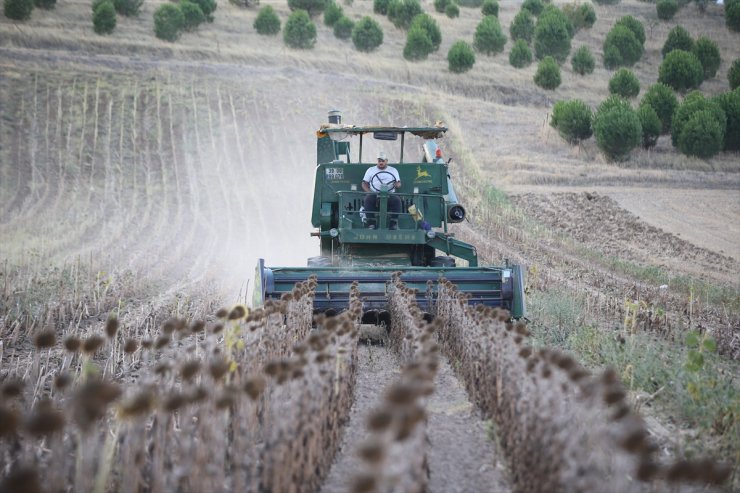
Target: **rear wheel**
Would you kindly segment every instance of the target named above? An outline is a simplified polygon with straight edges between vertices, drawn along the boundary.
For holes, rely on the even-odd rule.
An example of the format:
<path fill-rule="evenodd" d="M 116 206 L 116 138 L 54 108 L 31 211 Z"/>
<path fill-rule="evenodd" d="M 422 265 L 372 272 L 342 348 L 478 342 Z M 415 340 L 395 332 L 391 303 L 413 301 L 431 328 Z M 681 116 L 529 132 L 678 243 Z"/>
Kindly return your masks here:
<path fill-rule="evenodd" d="M 446 256 L 438 256 L 433 258 L 430 262 L 430 267 L 455 267 L 456 263 L 454 257 Z"/>
<path fill-rule="evenodd" d="M 314 256 L 316 257 L 311 257 L 307 259 L 307 267 L 332 267 L 331 259 L 327 256 Z"/>

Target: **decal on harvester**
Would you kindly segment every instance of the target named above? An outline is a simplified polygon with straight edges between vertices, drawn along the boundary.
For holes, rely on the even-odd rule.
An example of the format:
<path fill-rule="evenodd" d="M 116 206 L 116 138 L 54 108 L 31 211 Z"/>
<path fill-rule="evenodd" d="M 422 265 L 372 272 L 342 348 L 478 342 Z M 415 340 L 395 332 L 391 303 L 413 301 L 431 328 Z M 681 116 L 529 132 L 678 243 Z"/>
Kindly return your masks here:
<path fill-rule="evenodd" d="M 333 181 L 342 180 L 344 179 L 344 169 L 340 167 L 335 168 L 333 167 L 329 167 L 325 169 L 326 173 L 326 179 Z"/>
<path fill-rule="evenodd" d="M 413 183 L 432 183 L 432 178 L 428 170 L 424 169 L 419 165 L 417 168 L 417 173 Z"/>

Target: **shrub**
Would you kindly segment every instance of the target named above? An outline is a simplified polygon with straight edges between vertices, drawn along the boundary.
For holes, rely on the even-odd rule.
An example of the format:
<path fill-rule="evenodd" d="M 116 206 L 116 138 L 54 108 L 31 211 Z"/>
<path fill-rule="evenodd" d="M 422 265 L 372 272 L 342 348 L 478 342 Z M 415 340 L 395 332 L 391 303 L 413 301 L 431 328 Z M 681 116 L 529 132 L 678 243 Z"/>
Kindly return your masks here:
<path fill-rule="evenodd" d="M 54 8 L 56 4 L 56 0 L 34 0 L 34 6 L 46 10 L 50 10 Z"/>
<path fill-rule="evenodd" d="M 253 26 L 258 33 L 262 35 L 276 35 L 280 30 L 281 24 L 280 20 L 272 6 L 268 5 L 261 8 L 254 22 Z"/>
<path fill-rule="evenodd" d="M 113 32 L 116 26 L 117 19 L 115 9 L 111 0 L 106 0 L 99 3 L 93 13 L 93 25 L 95 33 L 100 34 L 109 34 Z"/>
<path fill-rule="evenodd" d="M 708 38 L 702 36 L 697 39 L 692 51 L 699 60 L 702 66 L 704 80 L 706 80 L 714 77 L 721 63 L 720 52 L 715 42 Z"/>
<path fill-rule="evenodd" d="M 503 51 L 507 38 L 503 33 L 497 18 L 492 16 L 486 16 L 480 22 L 476 28 L 474 36 L 474 46 L 476 50 L 487 55 L 494 55 Z"/>
<path fill-rule="evenodd" d="M 679 49 L 684 51 L 691 52 L 694 44 L 692 37 L 682 26 L 675 26 L 669 33 L 667 38 L 661 51 L 663 57 L 665 58 L 671 51 Z"/>
<path fill-rule="evenodd" d="M 294 12 L 300 10 L 302 10 L 308 13 L 308 15 L 312 17 L 321 13 L 324 11 L 328 4 L 328 0 L 288 0 L 288 5 L 291 11 Z M 286 24 L 286 30 L 287 28 L 287 22 Z"/>
<path fill-rule="evenodd" d="M 713 100 L 723 111 L 726 117 L 726 123 L 724 135 L 724 150 L 729 151 L 735 151 L 740 150 L 740 91 L 736 90 L 719 94 Z"/>
<path fill-rule="evenodd" d="M 522 68 L 531 64 L 532 60 L 532 53 L 529 47 L 525 41 L 520 39 L 515 42 L 509 56 L 509 61 L 511 65 L 517 68 Z"/>
<path fill-rule="evenodd" d="M 692 53 L 681 50 L 672 50 L 664 59 L 659 68 L 659 74 L 658 81 L 667 85 L 680 92 L 699 87 L 703 80 L 703 69 L 701 64 L 697 57 Z"/>
<path fill-rule="evenodd" d="M 672 119 L 678 105 L 678 100 L 672 89 L 667 85 L 660 83 L 656 83 L 647 90 L 640 103 L 640 106 L 651 106 L 661 121 L 661 133 L 666 133 L 670 130 Z"/>
<path fill-rule="evenodd" d="M 623 24 L 615 24 L 607 35 L 603 45 L 604 53 L 604 64 L 606 68 L 613 69 L 622 66 L 632 66 L 643 56 L 643 47 L 639 40 L 632 30 Z"/>
<path fill-rule="evenodd" d="M 483 4 L 481 9 L 483 16 L 493 16 L 498 17 L 499 13 L 499 3 L 495 0 L 484 0 Z"/>
<path fill-rule="evenodd" d="M 642 127 L 636 111 L 625 101 L 617 96 L 611 96 L 598 107 L 594 119 L 594 132 L 598 146 L 609 160 L 623 160 L 628 158 L 631 151 L 641 143 L 642 137 Z"/>
<path fill-rule="evenodd" d="M 733 62 L 728 70 L 728 79 L 730 87 L 733 90 L 740 87 L 740 58 L 736 58 Z"/>
<path fill-rule="evenodd" d="M 726 1 L 725 6 L 725 18 L 726 26 L 731 30 L 736 32 L 740 31 L 740 2 L 732 2 Z"/>
<path fill-rule="evenodd" d="M 644 27 L 641 22 L 629 15 L 627 15 L 619 19 L 615 24 L 615 26 L 619 25 L 624 26 L 631 30 L 641 45 L 644 45 L 646 37 Z"/>
<path fill-rule="evenodd" d="M 521 39 L 529 43 L 532 41 L 535 27 L 532 15 L 527 9 L 521 9 L 514 18 L 510 26 L 510 33 L 512 40 L 516 40 Z"/>
<path fill-rule="evenodd" d="M 213 22 L 214 18 L 213 14 L 217 8 L 217 4 L 216 0 L 189 0 L 191 1 L 199 6 L 204 15 L 207 22 Z"/>
<path fill-rule="evenodd" d="M 434 6 L 435 10 L 439 13 L 445 13 L 446 7 L 451 3 L 455 3 L 450 0 L 434 0 Z"/>
<path fill-rule="evenodd" d="M 334 23 L 333 30 L 334 36 L 340 39 L 345 40 L 350 38 L 352 34 L 354 27 L 354 22 L 346 16 L 342 16 L 341 18 Z"/>
<path fill-rule="evenodd" d="M 678 10 L 678 5 L 676 0 L 658 0 L 656 4 L 657 15 L 659 19 L 664 20 L 671 20 Z"/>
<path fill-rule="evenodd" d="M 459 12 L 460 14 L 459 8 L 456 3 L 452 2 L 451 2 L 446 6 L 445 11 L 445 13 L 448 18 L 455 18 L 459 17 Z"/>
<path fill-rule="evenodd" d="M 295 10 L 289 17 L 285 25 L 283 32 L 283 37 L 285 44 L 292 48 L 299 49 L 312 49 L 316 41 L 316 26 L 312 21 L 307 11 L 303 10 Z"/>
<path fill-rule="evenodd" d="M 365 16 L 356 23 L 352 31 L 352 40 L 356 49 L 363 52 L 371 52 L 381 45 L 383 41 L 383 32 L 380 26 L 375 20 L 368 16 Z"/>
<path fill-rule="evenodd" d="M 719 123 L 710 111 L 706 110 L 695 112 L 684 126 L 678 140 L 678 148 L 684 154 L 691 156 L 696 156 L 702 158 L 708 158 L 717 154 L 723 148 L 723 133 Z"/>
<path fill-rule="evenodd" d="M 557 19 L 565 24 L 567 30 L 570 38 L 574 37 L 576 30 L 571 21 L 568 17 L 562 10 L 551 3 L 548 3 L 543 10 L 538 18 L 538 22 L 544 18 Z"/>
<path fill-rule="evenodd" d="M 448 67 L 451 72 L 458 73 L 462 73 L 466 72 L 472 68 L 475 62 L 475 55 L 472 47 L 466 42 L 458 39 L 452 46 L 448 52 Z"/>
<path fill-rule="evenodd" d="M 600 5 L 613 5 L 619 3 L 620 0 L 595 0 L 596 3 Z"/>
<path fill-rule="evenodd" d="M 7 18 L 15 20 L 26 20 L 30 18 L 34 7 L 33 0 L 4 0 L 4 14 Z"/>
<path fill-rule="evenodd" d="M 463 7 L 474 8 L 481 8 L 484 0 L 457 0 L 458 4 Z"/>
<path fill-rule="evenodd" d="M 130 17 L 139 15 L 141 7 L 143 0 L 113 0 L 113 2 L 116 12 L 121 15 Z"/>
<path fill-rule="evenodd" d="M 182 31 L 184 23 L 184 16 L 180 8 L 173 4 L 166 3 L 157 8 L 154 14 L 154 30 L 157 38 L 172 42 L 178 39 Z"/>
<path fill-rule="evenodd" d="M 327 6 L 324 12 L 323 21 L 325 25 L 330 27 L 334 26 L 336 22 L 344 16 L 343 9 L 336 2 L 332 1 Z"/>
<path fill-rule="evenodd" d="M 639 94 L 640 86 L 639 81 L 631 70 L 624 68 L 620 68 L 609 81 L 609 90 L 610 94 L 615 94 L 628 99 L 635 97 Z"/>
<path fill-rule="evenodd" d="M 550 56 L 559 62 L 563 62 L 567 57 L 570 51 L 571 45 L 571 37 L 569 26 L 572 28 L 570 22 L 559 9 L 553 7 L 545 10 L 539 18 L 536 24 L 534 34 L 534 42 L 535 56 L 539 59 Z M 560 16 L 555 12 L 560 12 Z"/>
<path fill-rule="evenodd" d="M 648 105 L 642 105 L 637 109 L 637 113 L 642 129 L 642 146 L 645 148 L 649 148 L 655 146 L 659 137 L 661 134 L 661 121 L 653 108 Z"/>
<path fill-rule="evenodd" d="M 391 0 L 373 0 L 373 12 L 377 14 L 383 15 L 387 15 L 388 11 L 388 6 Z M 447 0 L 435 0 L 435 6 L 437 1 L 449 1 Z"/>
<path fill-rule="evenodd" d="M 559 66 L 553 57 L 547 56 L 541 60 L 538 66 L 534 79 L 535 84 L 543 89 L 552 90 L 558 87 L 561 83 L 561 78 Z"/>
<path fill-rule="evenodd" d="M 408 31 L 406 44 L 403 51 L 403 57 L 408 60 L 413 61 L 423 60 L 427 58 L 429 54 L 433 51 L 433 44 L 426 30 L 419 26 L 411 26 Z"/>
<path fill-rule="evenodd" d="M 183 29 L 187 31 L 192 31 L 205 21 L 205 17 L 202 11 L 198 5 L 189 0 L 181 0 L 179 5 L 184 17 Z"/>
<path fill-rule="evenodd" d="M 577 99 L 567 101 L 559 101 L 554 105 L 551 117 L 550 125 L 558 130 L 559 135 L 571 144 L 575 144 L 583 140 L 590 138 L 593 133 L 592 126 L 592 120 L 593 116 L 591 108 L 582 101 Z"/>
<path fill-rule="evenodd" d="M 432 43 L 433 51 L 437 51 L 442 41 L 442 37 L 440 29 L 436 21 L 429 14 L 424 13 L 416 16 L 412 21 L 410 29 L 417 26 L 426 31 Z"/>
<path fill-rule="evenodd" d="M 524 0 L 520 9 L 529 11 L 532 15 L 536 17 L 540 15 L 544 8 L 544 4 L 542 0 Z"/>
<path fill-rule="evenodd" d="M 591 74 L 593 72 L 595 65 L 595 60 L 588 46 L 584 45 L 577 49 L 571 59 L 572 67 L 575 72 L 581 75 Z"/>
<path fill-rule="evenodd" d="M 688 95 L 675 111 L 672 121 L 671 132 L 671 140 L 674 147 L 678 147 L 680 138 L 686 125 L 693 115 L 701 111 L 708 111 L 713 115 L 713 119 L 720 123 L 720 130 L 724 131 L 727 119 L 725 114 L 718 102 L 705 98 L 703 94 L 698 91 L 694 91 Z"/>
<path fill-rule="evenodd" d="M 391 0 L 388 6 L 388 16 L 391 21 L 397 28 L 408 29 L 414 17 L 424 12 L 423 11 L 418 1 L 419 0 Z"/>
<path fill-rule="evenodd" d="M 576 30 L 592 27 L 596 20 L 596 13 L 591 3 L 579 4 L 575 2 L 573 3 L 564 5 L 562 8 L 563 12 L 569 19 Z"/>

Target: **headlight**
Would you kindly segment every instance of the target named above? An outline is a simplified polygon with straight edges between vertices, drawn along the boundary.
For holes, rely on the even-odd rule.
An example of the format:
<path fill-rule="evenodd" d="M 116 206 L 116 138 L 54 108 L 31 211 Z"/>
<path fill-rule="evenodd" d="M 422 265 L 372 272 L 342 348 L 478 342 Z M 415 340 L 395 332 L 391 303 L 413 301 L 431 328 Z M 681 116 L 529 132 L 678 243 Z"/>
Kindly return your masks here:
<path fill-rule="evenodd" d="M 432 239 L 436 237 L 436 232 L 432 230 L 428 230 L 430 231 L 427 231 L 426 236 L 430 239 Z"/>
<path fill-rule="evenodd" d="M 331 228 L 333 229 L 330 229 L 329 233 L 332 238 L 334 238 L 338 237 L 339 233 L 337 229 L 335 228 Z"/>

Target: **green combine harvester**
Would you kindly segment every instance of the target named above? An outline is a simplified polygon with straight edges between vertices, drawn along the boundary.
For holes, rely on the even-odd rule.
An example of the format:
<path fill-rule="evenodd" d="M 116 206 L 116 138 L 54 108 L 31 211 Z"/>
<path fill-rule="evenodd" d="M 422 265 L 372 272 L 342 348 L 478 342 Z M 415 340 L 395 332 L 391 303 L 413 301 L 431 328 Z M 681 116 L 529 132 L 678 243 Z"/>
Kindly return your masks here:
<path fill-rule="evenodd" d="M 347 308 L 351 283 L 358 282 L 365 311 L 363 324 L 388 324 L 387 291 L 392 275 L 400 271 L 402 281 L 409 287 L 418 289 L 417 301 L 421 308 L 430 312 L 438 291 L 433 288 L 442 276 L 470 296 L 469 303 L 507 308 L 515 319 L 525 316 L 523 274 L 519 265 L 479 266 L 476 248 L 455 238 L 448 230 L 449 224 L 465 221 L 466 211 L 458 201 L 438 140 L 448 131 L 444 126 L 420 127 L 343 126 L 339 111 L 331 111 L 327 123 L 317 131 L 317 155 L 314 194 L 311 220 L 320 243 L 320 255 L 308 259 L 306 267 L 268 267 L 260 258 L 256 271 L 252 306 L 260 306 L 269 299 L 277 299 L 294 288 L 295 283 L 316 275 L 317 283 L 314 311 L 333 315 Z M 378 171 L 363 184 L 367 170 L 375 165 L 376 154 L 368 161 L 363 161 L 363 140 L 367 146 L 368 137 L 396 147 L 398 161 L 387 164 L 397 170 L 400 181 L 389 171 Z M 414 159 L 406 161 L 405 149 L 413 141 Z M 364 207 L 368 194 L 372 194 L 373 211 Z M 358 145 L 356 160 L 351 159 L 351 145 Z"/>

